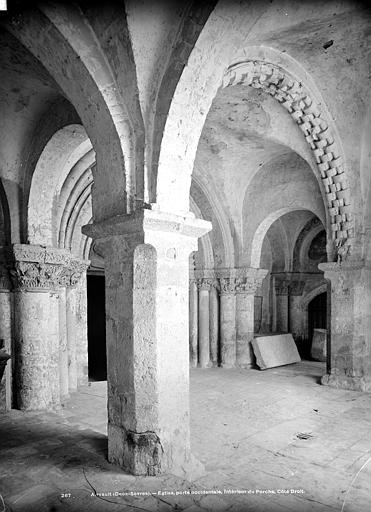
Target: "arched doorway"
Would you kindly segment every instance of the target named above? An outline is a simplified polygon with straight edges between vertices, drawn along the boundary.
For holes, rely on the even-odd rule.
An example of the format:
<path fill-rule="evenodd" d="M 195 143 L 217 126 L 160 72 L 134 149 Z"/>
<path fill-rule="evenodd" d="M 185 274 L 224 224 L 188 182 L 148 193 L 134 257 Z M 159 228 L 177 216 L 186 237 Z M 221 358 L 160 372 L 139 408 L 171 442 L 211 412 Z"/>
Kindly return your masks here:
<path fill-rule="evenodd" d="M 88 315 L 88 369 L 89 381 L 102 381 L 107 380 L 106 334 L 106 329 L 105 324 L 106 320 L 105 313 L 105 277 L 101 274 L 87 274 L 87 293 Z"/>
<path fill-rule="evenodd" d="M 104 262 L 103 256 L 100 254 L 96 243 L 93 243 L 90 248 L 89 256 L 90 264 L 87 277 L 87 313 L 88 335 L 88 371 L 89 381 L 103 381 L 107 380 L 107 364 L 106 341 L 106 324 L 105 301 L 105 285 Z"/>

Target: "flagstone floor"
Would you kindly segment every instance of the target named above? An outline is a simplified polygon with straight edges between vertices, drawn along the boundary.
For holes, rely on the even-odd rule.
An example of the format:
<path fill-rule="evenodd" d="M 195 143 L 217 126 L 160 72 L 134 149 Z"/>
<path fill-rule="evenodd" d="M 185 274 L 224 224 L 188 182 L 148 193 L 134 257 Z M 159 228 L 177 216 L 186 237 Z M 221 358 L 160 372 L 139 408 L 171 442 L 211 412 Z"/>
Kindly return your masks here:
<path fill-rule="evenodd" d="M 193 452 L 205 466 L 205 472 L 192 480 L 184 480 L 170 474 L 159 478 L 131 476 L 106 462 L 106 382 L 94 382 L 74 393 L 58 413 L 25 413 L 14 410 L 0 416 L 0 511 L 29 512 L 171 511 L 203 512 L 207 511 L 252 512 L 368 512 L 371 508 L 371 394 L 339 390 L 321 386 L 319 380 L 324 371 L 323 363 L 305 361 L 293 365 L 262 371 L 257 370 L 191 369 L 191 431 Z"/>

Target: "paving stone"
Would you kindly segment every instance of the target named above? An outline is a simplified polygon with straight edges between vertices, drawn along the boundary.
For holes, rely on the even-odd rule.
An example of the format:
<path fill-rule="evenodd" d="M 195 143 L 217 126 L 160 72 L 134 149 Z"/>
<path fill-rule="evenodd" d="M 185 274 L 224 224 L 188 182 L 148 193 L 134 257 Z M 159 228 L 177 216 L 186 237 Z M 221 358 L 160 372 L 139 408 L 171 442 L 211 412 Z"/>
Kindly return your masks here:
<path fill-rule="evenodd" d="M 299 362 L 301 361 L 296 345 L 291 334 L 280 334 L 282 335 L 263 336 L 254 338 L 252 342 L 254 353 L 256 357 L 257 364 L 261 370 L 289 364 Z"/>
<path fill-rule="evenodd" d="M 13 512 L 76 512 L 135 511 L 139 509 L 158 512 L 176 510 L 175 505 L 188 511 L 222 510 L 225 502 L 227 512 L 333 512 L 341 510 L 343 497 L 351 481 L 370 455 L 369 427 L 371 420 L 369 397 L 357 392 L 332 389 L 318 385 L 319 378 L 325 371 L 323 363 L 313 361 L 262 372 L 255 370 L 191 371 L 191 431 L 193 452 L 199 459 L 205 458 L 209 472 L 192 483 L 172 475 L 163 475 L 158 478 L 127 475 L 119 467 L 108 464 L 102 447 L 106 442 L 106 437 L 84 425 L 86 417 L 96 410 L 96 424 L 106 421 L 105 397 L 72 395 L 66 409 L 80 402 L 80 430 L 70 424 L 63 424 L 63 413 L 45 415 L 8 413 L 0 420 L 0 442 L 8 437 L 18 442 L 9 450 L 0 450 L 0 490 Z M 92 490 L 84 476 L 83 469 L 90 483 L 99 492 L 132 490 L 154 492 L 160 490 L 242 489 L 303 487 L 305 496 L 285 496 L 279 497 L 222 495 L 220 500 L 214 496 L 164 496 L 165 503 L 152 497 L 116 500 L 121 504 L 111 504 L 91 496 Z M 369 503 L 371 462 L 362 471 L 350 491 L 344 512 L 366 512 Z M 294 435 L 301 432 L 313 434 L 306 440 L 300 440 Z M 60 500 L 61 492 L 70 492 L 73 498 Z"/>

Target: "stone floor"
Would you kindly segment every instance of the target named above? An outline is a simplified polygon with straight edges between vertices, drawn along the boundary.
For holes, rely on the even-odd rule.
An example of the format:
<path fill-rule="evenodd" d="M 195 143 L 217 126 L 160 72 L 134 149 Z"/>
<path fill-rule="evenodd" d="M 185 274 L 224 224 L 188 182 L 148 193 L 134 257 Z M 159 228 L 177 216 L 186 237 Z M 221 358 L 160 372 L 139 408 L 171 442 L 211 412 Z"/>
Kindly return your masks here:
<path fill-rule="evenodd" d="M 23 413 L 15 410 L 0 416 L 0 511 L 26 512 L 87 511 L 195 511 L 310 512 L 314 511 L 367 512 L 371 509 L 371 395 L 319 386 L 319 377 L 325 371 L 322 363 L 302 362 L 296 364 L 264 371 L 215 369 L 191 370 L 191 403 L 193 452 L 205 464 L 205 474 L 191 482 L 169 475 L 159 478 L 130 476 L 106 462 L 106 382 L 95 382 L 74 394 L 59 413 Z"/>

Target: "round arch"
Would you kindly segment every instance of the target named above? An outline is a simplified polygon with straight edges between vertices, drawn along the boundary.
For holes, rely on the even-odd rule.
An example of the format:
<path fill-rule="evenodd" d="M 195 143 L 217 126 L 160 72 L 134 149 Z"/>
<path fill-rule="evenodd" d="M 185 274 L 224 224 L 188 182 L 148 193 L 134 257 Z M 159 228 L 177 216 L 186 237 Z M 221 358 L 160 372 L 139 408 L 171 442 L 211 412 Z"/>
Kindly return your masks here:
<path fill-rule="evenodd" d="M 124 91 L 116 94 L 115 78 L 112 74 L 112 70 L 104 57 L 100 43 L 93 35 L 94 31 L 85 29 L 90 22 L 72 6 L 64 7 L 70 11 L 61 13 L 51 5 L 41 9 L 32 9 L 25 11 L 17 18 L 10 18 L 5 28 L 10 32 L 39 60 L 77 111 L 91 141 L 97 156 L 97 171 L 94 176 L 95 184 L 94 219 L 98 221 L 117 214 L 129 213 L 135 205 L 136 183 L 135 143 L 131 120 L 127 117 L 126 106 L 134 99 L 125 95 Z M 64 22 L 65 15 L 72 20 L 69 24 Z M 139 180 L 139 193 L 142 197 L 142 187 Z M 95 55 L 94 59 L 90 58 L 91 52 Z M 86 48 L 92 49 L 86 53 Z"/>
<path fill-rule="evenodd" d="M 308 210 L 308 208 L 300 208 L 296 206 L 294 207 L 288 207 L 282 208 L 271 213 L 260 223 L 254 235 L 252 240 L 251 253 L 251 266 L 254 268 L 259 268 L 262 250 L 263 242 L 266 235 L 268 231 L 272 224 L 285 214 L 299 210 Z M 314 215 L 316 213 L 312 212 Z"/>
<path fill-rule="evenodd" d="M 353 205 L 351 201 L 351 192 L 347 178 L 348 171 L 344 158 L 340 140 L 334 127 L 323 100 L 317 90 L 312 92 L 312 82 L 298 64 L 295 71 L 298 75 L 286 69 L 287 56 L 280 58 L 278 64 L 268 61 L 263 54 L 259 60 L 243 59 L 236 63 L 236 57 L 229 60 L 220 84 L 215 84 L 219 76 L 215 73 L 210 78 L 213 83 L 206 93 L 210 94 L 207 101 L 194 98 L 201 111 L 196 114 L 192 112 L 189 119 L 180 116 L 179 104 L 170 110 L 165 129 L 159 163 L 157 186 L 157 199 L 161 209 L 168 210 L 185 210 L 189 199 L 190 177 L 198 143 L 207 113 L 219 86 L 223 88 L 241 84 L 261 89 L 273 97 L 290 113 L 291 117 L 302 132 L 316 165 L 316 175 L 326 206 L 326 215 L 330 229 L 328 231 L 332 247 L 331 261 L 337 254 L 345 259 L 354 240 Z M 182 166 L 182 175 L 169 173 L 169 166 L 182 158 L 186 161 Z M 179 85 L 175 93 L 173 102 L 180 102 L 178 95 L 182 89 Z M 175 115 L 181 118 L 181 122 L 176 123 Z M 295 60 L 290 58 L 290 69 Z M 171 147 L 172 156 L 168 155 Z"/>
<path fill-rule="evenodd" d="M 11 241 L 11 226 L 10 213 L 9 206 L 6 193 L 1 178 L 0 180 L 0 246 L 6 246 L 10 245 Z"/>
<path fill-rule="evenodd" d="M 213 250 L 209 234 L 207 234 L 198 240 L 202 249 L 203 261 L 205 269 L 214 269 L 214 257 Z M 197 205 L 195 201 L 194 201 L 191 196 L 190 201 L 190 207 L 191 211 L 195 214 L 197 218 L 203 218 L 200 208 Z"/>
<path fill-rule="evenodd" d="M 69 125 L 58 131 L 52 136 L 42 152 L 36 166 L 31 183 L 28 205 L 28 217 L 27 221 L 28 233 L 28 242 L 34 244 L 57 246 L 57 229 L 55 218 L 55 205 L 63 184 L 75 165 L 88 154 L 91 154 L 92 146 L 84 128 L 80 125 Z"/>
<path fill-rule="evenodd" d="M 301 302 L 301 307 L 304 312 L 307 312 L 308 310 L 309 303 L 316 297 L 321 294 L 328 291 L 328 287 L 327 283 L 323 283 L 303 296 Z"/>

